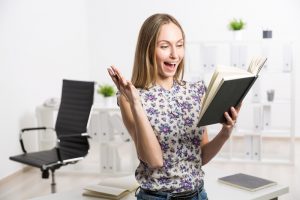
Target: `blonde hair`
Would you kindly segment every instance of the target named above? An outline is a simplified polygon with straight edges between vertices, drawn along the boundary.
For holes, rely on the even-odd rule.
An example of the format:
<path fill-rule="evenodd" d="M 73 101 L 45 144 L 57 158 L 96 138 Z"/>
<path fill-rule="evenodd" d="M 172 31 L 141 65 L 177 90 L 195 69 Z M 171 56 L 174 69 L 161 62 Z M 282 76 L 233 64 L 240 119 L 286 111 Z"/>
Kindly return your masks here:
<path fill-rule="evenodd" d="M 145 20 L 140 30 L 136 47 L 134 62 L 131 81 L 135 87 L 140 88 L 147 89 L 152 86 L 155 82 L 157 78 L 157 69 L 156 56 L 155 51 L 157 43 L 157 39 L 161 29 L 162 25 L 170 23 L 174 23 L 182 32 L 183 40 L 185 39 L 184 31 L 179 23 L 175 18 L 170 15 L 166 14 L 154 14 Z M 184 71 L 184 60 L 183 58 L 178 67 L 174 77 L 174 81 L 181 82 L 183 77 Z"/>

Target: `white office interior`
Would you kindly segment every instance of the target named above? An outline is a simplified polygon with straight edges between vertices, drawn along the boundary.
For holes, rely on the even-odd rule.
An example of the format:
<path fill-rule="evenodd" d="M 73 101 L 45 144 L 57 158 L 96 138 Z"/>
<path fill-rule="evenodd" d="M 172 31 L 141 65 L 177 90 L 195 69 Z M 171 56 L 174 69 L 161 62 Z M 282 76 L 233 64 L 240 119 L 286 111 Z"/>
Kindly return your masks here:
<path fill-rule="evenodd" d="M 251 57 L 260 54 L 270 56 L 269 62 L 259 81 L 243 104 L 240 122 L 236 132 L 239 137 L 233 138 L 224 147 L 224 151 L 212 162 L 231 162 L 238 157 L 238 164 L 243 165 L 243 160 L 254 161 L 256 166 L 268 161 L 270 157 L 263 159 L 264 142 L 260 134 L 272 135 L 277 139 L 275 144 L 268 143 L 270 136 L 266 137 L 265 147 L 289 152 L 280 155 L 284 163 L 299 169 L 296 150 L 300 135 L 300 106 L 299 81 L 300 71 L 298 67 L 300 51 L 300 28 L 298 20 L 300 16 L 300 0 L 280 0 L 276 1 L 266 0 L 243 1 L 235 0 L 222 1 L 172 0 L 130 0 L 126 1 L 112 0 L 0 0 L 0 89 L 1 87 L 0 108 L 1 137 L 0 144 L 0 188 L 10 176 L 23 169 L 24 165 L 9 160 L 9 156 L 21 153 L 19 142 L 19 129 L 38 125 L 37 108 L 50 98 L 60 98 L 62 79 L 69 79 L 95 81 L 100 84 L 112 84 L 106 69 L 112 65 L 116 65 L 129 80 L 131 74 L 131 70 L 137 37 L 140 26 L 147 17 L 155 13 L 168 13 L 177 18 L 185 30 L 187 49 L 185 78 L 192 80 L 207 78 L 205 74 L 210 74 L 211 69 L 204 69 L 203 66 L 214 65 L 248 64 Z M 233 32 L 228 29 L 228 23 L 232 18 L 243 19 L 246 23 L 242 38 L 237 41 L 233 38 Z M 252 144 L 247 155 L 239 149 L 243 144 L 259 143 L 259 156 Z M 37 136 L 29 136 L 28 141 L 31 149 L 39 149 Z M 268 90 L 275 90 L 274 102 L 266 102 Z M 272 38 L 263 39 L 262 34 L 264 30 L 272 30 Z M 273 154 L 271 166 L 281 164 Z M 296 191 L 291 191 L 295 193 L 285 198 L 291 199 L 300 193 Z M 242 44 L 234 49 L 232 43 Z M 94 118 L 94 128 L 99 126 Z M 212 136 L 215 129 L 213 125 L 211 128 Z M 239 55 L 232 55 L 235 50 Z M 276 97 L 281 102 L 276 104 Z M 280 137 L 284 141 L 280 144 Z"/>

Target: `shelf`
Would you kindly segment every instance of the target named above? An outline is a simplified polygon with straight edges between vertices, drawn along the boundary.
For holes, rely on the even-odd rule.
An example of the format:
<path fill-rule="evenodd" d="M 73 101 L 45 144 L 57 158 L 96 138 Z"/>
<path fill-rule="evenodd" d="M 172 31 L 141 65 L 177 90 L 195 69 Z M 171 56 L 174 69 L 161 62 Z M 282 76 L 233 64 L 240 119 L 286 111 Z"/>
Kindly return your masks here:
<path fill-rule="evenodd" d="M 285 137 L 289 136 L 290 137 L 294 135 L 291 132 L 291 130 L 273 130 L 269 129 L 271 130 L 263 130 L 260 132 L 262 137 Z"/>
<path fill-rule="evenodd" d="M 253 102 L 249 101 L 249 103 L 250 103 L 256 106 L 256 105 L 259 106 L 271 106 L 277 104 L 290 104 L 291 102 L 291 101 L 287 99 L 288 100 L 281 100 L 269 102 L 265 101 L 261 102 Z"/>
<path fill-rule="evenodd" d="M 262 164 L 262 163 L 270 165 L 281 163 L 280 164 L 288 165 L 292 165 L 294 163 L 289 160 L 281 159 L 267 159 L 253 160 L 247 159 L 231 158 L 230 159 L 214 158 L 213 161 L 218 162 L 227 162 L 229 161 L 234 163 L 238 163 L 245 164 L 245 163 L 250 164 Z"/>

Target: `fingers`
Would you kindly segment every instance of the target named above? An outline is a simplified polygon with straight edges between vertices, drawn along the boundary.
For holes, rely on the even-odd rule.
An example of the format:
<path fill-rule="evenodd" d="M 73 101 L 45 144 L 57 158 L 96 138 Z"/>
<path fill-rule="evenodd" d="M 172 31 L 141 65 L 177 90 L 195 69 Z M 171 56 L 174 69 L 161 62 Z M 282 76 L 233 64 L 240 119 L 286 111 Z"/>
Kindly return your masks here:
<path fill-rule="evenodd" d="M 127 80 L 122 76 L 120 72 L 116 67 L 112 66 L 109 68 L 107 68 L 109 74 L 114 82 L 117 86 L 120 91 L 120 87 L 119 86 L 121 85 L 126 86 L 127 84 Z"/>
<path fill-rule="evenodd" d="M 233 120 L 230 116 L 228 112 L 225 112 L 224 115 L 226 119 L 226 123 L 225 124 L 230 126 L 234 126 L 235 124 L 235 120 Z"/>
<path fill-rule="evenodd" d="M 119 74 L 116 73 L 116 68 L 111 66 L 111 67 L 106 69 L 108 70 L 110 77 L 111 75 L 112 79 L 114 79 L 118 81 L 120 80 Z"/>
<path fill-rule="evenodd" d="M 234 120 L 236 120 L 238 116 L 238 111 L 233 107 L 232 106 L 230 110 L 231 112 L 231 118 Z"/>
<path fill-rule="evenodd" d="M 224 115 L 226 119 L 227 120 L 226 125 L 233 126 L 237 123 L 236 122 L 238 115 L 238 110 L 237 110 L 233 107 L 230 108 L 231 115 L 230 116 L 228 112 L 223 113 L 225 114 Z"/>
<path fill-rule="evenodd" d="M 116 67 L 112 66 L 109 68 L 107 68 L 109 74 L 116 85 L 118 89 L 120 94 L 128 101 L 132 103 L 139 101 L 140 101 L 137 91 L 135 87 L 131 82 L 132 81 L 127 80 L 122 76 L 120 72 Z"/>
<path fill-rule="evenodd" d="M 111 66 L 111 68 L 115 76 L 123 85 L 127 85 L 127 80 L 122 76 L 120 72 L 115 66 Z"/>
<path fill-rule="evenodd" d="M 114 73 L 112 69 L 108 68 L 107 69 L 107 70 L 111 78 L 118 89 L 119 91 L 120 89 L 120 84 L 118 78 Z"/>
<path fill-rule="evenodd" d="M 110 68 L 107 68 L 107 70 L 113 81 L 117 87 L 121 95 L 123 95 L 127 100 L 129 99 L 128 96 L 132 89 L 132 87 L 134 87 L 131 82 L 127 80 L 122 76 L 120 72 L 115 66 L 111 66 Z"/>

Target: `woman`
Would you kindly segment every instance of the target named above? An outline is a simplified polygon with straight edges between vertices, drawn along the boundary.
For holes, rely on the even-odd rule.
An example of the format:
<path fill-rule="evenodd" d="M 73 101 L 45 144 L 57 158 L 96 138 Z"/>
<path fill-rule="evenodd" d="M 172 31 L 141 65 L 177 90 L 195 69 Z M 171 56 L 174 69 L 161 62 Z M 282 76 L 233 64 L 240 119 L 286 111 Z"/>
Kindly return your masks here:
<path fill-rule="evenodd" d="M 153 14 L 143 23 L 138 38 L 131 81 L 126 80 L 115 66 L 108 69 L 109 74 L 119 90 L 118 101 L 121 110 L 123 121 L 135 144 L 140 163 L 136 170 L 136 178 L 140 185 L 140 190 L 136 193 L 137 199 L 153 199 L 157 200 L 172 199 L 207 199 L 203 184 L 203 172 L 201 167 L 210 161 L 217 153 L 229 137 L 238 116 L 239 108 L 231 108 L 231 113 L 223 113 L 227 121 L 222 127 L 219 133 L 212 141 L 208 140 L 207 130 L 203 127 L 197 127 L 200 109 L 200 102 L 205 92 L 205 86 L 202 81 L 191 83 L 182 80 L 184 70 L 185 36 L 181 26 L 175 18 L 167 14 Z"/>

